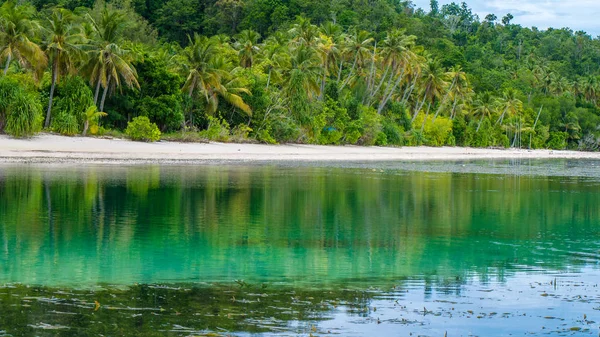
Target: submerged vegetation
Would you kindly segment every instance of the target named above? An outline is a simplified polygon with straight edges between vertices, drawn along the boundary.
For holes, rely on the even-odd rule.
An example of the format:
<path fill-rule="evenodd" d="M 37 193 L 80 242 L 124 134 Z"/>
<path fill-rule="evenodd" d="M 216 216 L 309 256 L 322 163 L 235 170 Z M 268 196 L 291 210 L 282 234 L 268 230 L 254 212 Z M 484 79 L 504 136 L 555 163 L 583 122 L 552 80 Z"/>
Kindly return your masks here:
<path fill-rule="evenodd" d="M 0 0 L 0 130 L 17 137 L 31 136 L 43 128 L 66 135 L 111 133 L 110 129 L 133 131 L 145 117 L 149 122 L 131 138 L 154 141 L 162 134 L 181 133 L 180 139 L 206 139 L 224 141 L 292 142 L 322 144 L 398 145 L 450 145 L 598 150 L 600 131 L 600 41 L 583 32 L 560 29 L 542 31 L 513 24 L 513 15 L 477 17 L 465 3 L 440 6 L 433 0 L 428 11 L 416 8 L 410 1 L 374 1 L 250 0 L 155 0 L 148 1 L 32 0 L 19 2 Z M 137 126 L 130 124 L 137 117 Z"/>

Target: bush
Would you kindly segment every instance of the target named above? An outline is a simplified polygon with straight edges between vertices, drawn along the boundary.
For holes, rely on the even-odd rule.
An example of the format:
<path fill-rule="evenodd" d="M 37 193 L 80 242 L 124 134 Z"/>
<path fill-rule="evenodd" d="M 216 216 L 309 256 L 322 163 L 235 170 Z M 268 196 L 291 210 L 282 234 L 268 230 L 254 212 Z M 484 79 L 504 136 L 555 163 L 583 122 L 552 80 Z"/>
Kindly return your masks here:
<path fill-rule="evenodd" d="M 225 120 L 210 116 L 208 118 L 209 124 L 207 129 L 200 132 L 200 136 L 210 140 L 215 141 L 225 142 L 229 140 L 230 132 L 230 126 Z"/>
<path fill-rule="evenodd" d="M 55 132 L 59 133 L 59 134 L 68 136 L 72 136 L 79 133 L 79 124 L 76 116 L 65 112 L 61 112 L 55 116 L 52 120 L 51 125 L 51 129 Z"/>
<path fill-rule="evenodd" d="M 56 90 L 55 100 L 53 105 L 52 112 L 51 129 L 62 134 L 68 135 L 72 135 L 80 132 L 84 125 L 86 118 L 85 114 L 87 109 L 94 105 L 93 100 L 93 95 L 91 90 L 80 76 L 73 76 L 61 81 Z M 54 119 L 60 119 L 56 124 Z M 75 126 L 73 126 L 73 119 L 75 119 Z M 75 127 L 76 131 L 73 131 Z"/>
<path fill-rule="evenodd" d="M 452 122 L 449 118 L 445 117 L 439 116 L 434 120 L 434 116 L 429 115 L 426 120 L 424 124 L 423 133 L 424 138 L 426 139 L 425 144 L 431 146 L 443 146 L 448 144 L 448 140 L 452 132 Z M 424 115 L 419 115 L 421 116 L 417 117 L 413 124 L 413 128 L 420 129 L 423 124 L 425 117 Z"/>
<path fill-rule="evenodd" d="M 6 110 L 6 126 L 5 131 L 9 134 L 15 137 L 30 137 L 41 130 L 43 118 L 42 113 L 42 107 L 35 94 L 26 92 L 23 90 L 17 90 L 11 98 L 10 102 Z"/>
<path fill-rule="evenodd" d="M 567 140 L 568 134 L 565 132 L 550 132 L 549 138 L 547 144 L 549 148 L 553 149 L 562 150 L 566 148 L 567 144 Z"/>
<path fill-rule="evenodd" d="M 137 141 L 154 142 L 160 140 L 161 134 L 156 124 L 150 122 L 149 118 L 144 116 L 140 116 L 135 118 L 129 123 L 124 133 L 131 139 Z"/>

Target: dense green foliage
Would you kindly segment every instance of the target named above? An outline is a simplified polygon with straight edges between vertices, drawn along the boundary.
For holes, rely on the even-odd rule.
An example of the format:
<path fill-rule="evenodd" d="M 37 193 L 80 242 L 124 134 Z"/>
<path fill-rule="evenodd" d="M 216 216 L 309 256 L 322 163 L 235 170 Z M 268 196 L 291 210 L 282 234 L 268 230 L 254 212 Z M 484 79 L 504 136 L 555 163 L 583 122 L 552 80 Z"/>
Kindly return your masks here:
<path fill-rule="evenodd" d="M 124 129 L 135 116 L 146 116 L 164 132 L 206 130 L 204 136 L 220 140 L 237 140 L 236 133 L 265 143 L 296 142 L 323 144 L 403 145 L 458 145 L 484 147 L 577 148 L 594 151 L 598 146 L 600 115 L 600 41 L 582 32 L 574 32 L 567 29 L 541 31 L 512 24 L 513 15 L 477 17 L 464 3 L 440 6 L 433 0 L 429 12 L 417 8 L 409 1 L 377 0 L 373 1 L 253 0 L 149 0 L 117 1 L 66 0 L 17 2 L 3 2 L 0 12 L 0 60 L 6 77 L 25 72 L 35 79 L 40 103 L 47 107 L 46 127 L 65 134 L 82 133 L 85 122 L 84 113 L 91 104 L 108 115 L 99 122 L 105 128 Z M 84 100 L 69 104 L 69 94 L 62 94 L 63 81 L 79 81 L 78 90 L 86 91 Z M 0 129 L 6 129 L 6 112 L 0 114 Z M 217 125 L 226 130 L 214 135 Z"/>
<path fill-rule="evenodd" d="M 138 116 L 133 119 L 128 125 L 124 133 L 132 139 L 132 140 L 136 140 L 150 142 L 154 142 L 159 140 L 161 134 L 156 124 L 150 122 L 147 116 Z"/>

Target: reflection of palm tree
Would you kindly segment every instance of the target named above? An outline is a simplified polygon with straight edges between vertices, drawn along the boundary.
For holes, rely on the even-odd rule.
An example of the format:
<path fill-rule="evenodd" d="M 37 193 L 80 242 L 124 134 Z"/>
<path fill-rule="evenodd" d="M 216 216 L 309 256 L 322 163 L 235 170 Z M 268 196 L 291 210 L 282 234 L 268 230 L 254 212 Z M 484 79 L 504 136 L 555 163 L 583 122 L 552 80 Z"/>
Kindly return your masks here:
<path fill-rule="evenodd" d="M 16 1 L 11 0 L 4 3 L 0 8 L 0 60 L 4 60 L 4 76 L 8 73 L 9 66 L 14 59 L 23 67 L 33 69 L 36 77 L 40 77 L 47 64 L 47 58 L 39 46 L 31 40 L 40 30 L 39 24 L 35 21 L 31 19 L 35 13 L 35 9 L 30 5 L 17 5 Z"/>
<path fill-rule="evenodd" d="M 73 24 L 74 17 L 70 11 L 63 9 L 55 9 L 49 21 L 48 35 L 48 42 L 46 48 L 46 52 L 51 63 L 52 80 L 49 98 L 49 102 L 45 122 L 46 129 L 50 123 L 52 104 L 56 84 L 62 75 L 70 73 L 74 70 L 75 58 L 81 50 L 81 44 L 82 36 Z"/>

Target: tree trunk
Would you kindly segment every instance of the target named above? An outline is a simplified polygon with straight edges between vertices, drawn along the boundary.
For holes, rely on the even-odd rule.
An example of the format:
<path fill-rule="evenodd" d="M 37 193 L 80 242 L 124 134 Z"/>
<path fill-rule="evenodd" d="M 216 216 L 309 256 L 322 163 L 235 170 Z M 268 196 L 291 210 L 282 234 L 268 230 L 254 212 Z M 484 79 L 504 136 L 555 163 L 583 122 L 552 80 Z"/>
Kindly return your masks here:
<path fill-rule="evenodd" d="M 341 80 L 341 76 L 343 68 L 343 59 L 344 58 L 340 57 L 340 64 L 337 78 L 338 86 L 340 81 Z"/>
<path fill-rule="evenodd" d="M 424 131 L 424 127 L 426 123 L 428 115 L 430 111 L 432 103 L 429 103 L 428 106 L 428 110 L 427 108 L 426 114 L 422 123 L 421 130 L 422 133 Z"/>
<path fill-rule="evenodd" d="M 357 55 L 356 54 L 355 59 L 352 67 L 349 73 L 347 78 L 345 79 L 343 84 L 342 85 L 339 90 L 341 92 L 343 89 L 349 82 L 351 78 L 357 63 L 358 59 L 358 52 Z"/>
<path fill-rule="evenodd" d="M 485 115 L 486 114 L 482 113 L 482 116 L 479 122 L 477 127 L 476 132 L 478 132 L 482 123 L 483 119 L 484 120 Z"/>
<path fill-rule="evenodd" d="M 110 74 L 107 80 L 107 84 L 105 89 L 104 90 L 101 101 L 99 111 L 104 111 L 104 105 L 108 90 L 109 90 L 110 83 L 111 79 L 111 75 Z"/>
<path fill-rule="evenodd" d="M 86 136 L 89 126 L 89 122 L 87 119 L 84 124 L 84 129 L 82 133 L 83 136 Z"/>
<path fill-rule="evenodd" d="M 6 76 L 8 71 L 11 60 L 11 55 L 9 54 L 7 58 L 6 64 L 4 70 L 4 75 Z"/>
<path fill-rule="evenodd" d="M 401 74 L 398 77 L 394 85 L 381 102 L 378 109 L 378 114 L 381 114 L 382 111 L 385 106 L 391 97 L 404 76 L 404 69 Z M 391 78 L 393 77 L 392 75 Z"/>
<path fill-rule="evenodd" d="M 422 101 L 420 105 L 417 103 L 418 104 L 416 108 L 417 108 L 414 115 L 411 121 L 411 123 L 413 123 L 418 115 L 424 104 L 427 97 L 427 96 L 425 93 Z"/>
<path fill-rule="evenodd" d="M 370 100 L 374 97 L 381 88 L 388 73 L 391 67 L 389 64 L 387 68 L 386 66 L 386 70 L 381 78 L 379 83 L 375 89 L 370 93 Z M 375 79 L 373 79 L 373 82 L 375 82 Z M 392 74 L 391 79 L 393 76 Z"/>
<path fill-rule="evenodd" d="M 268 78 L 266 88 L 267 91 L 269 88 L 270 82 L 272 70 L 272 67 L 269 68 Z"/>
<path fill-rule="evenodd" d="M 49 102 L 48 106 L 47 111 L 44 127 L 47 128 L 49 127 L 50 123 L 52 106 L 53 102 L 53 97 L 57 80 L 57 71 L 58 73 L 56 61 L 53 67 L 52 72 L 52 81 L 49 98 Z"/>
<path fill-rule="evenodd" d="M 95 91 L 94 100 L 94 105 L 98 106 L 97 105 L 98 97 L 100 89 L 101 81 L 99 78 L 98 80 Z"/>

